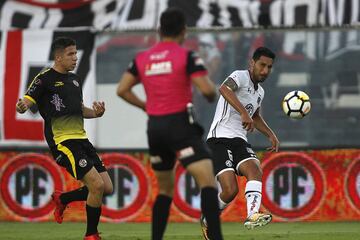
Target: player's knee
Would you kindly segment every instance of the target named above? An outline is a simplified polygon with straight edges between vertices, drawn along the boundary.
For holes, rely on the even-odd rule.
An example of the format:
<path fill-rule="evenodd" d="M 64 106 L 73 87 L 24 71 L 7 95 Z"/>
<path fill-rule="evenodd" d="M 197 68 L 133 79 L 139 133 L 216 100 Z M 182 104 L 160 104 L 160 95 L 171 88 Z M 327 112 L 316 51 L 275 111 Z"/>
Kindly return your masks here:
<path fill-rule="evenodd" d="M 88 186 L 89 192 L 94 194 L 101 195 L 104 193 L 105 186 L 104 182 L 101 178 L 99 179 L 95 180 L 97 181 L 92 182 L 92 184 Z"/>
<path fill-rule="evenodd" d="M 111 182 L 107 184 L 105 184 L 104 189 L 104 195 L 109 195 L 113 193 L 113 185 Z"/>

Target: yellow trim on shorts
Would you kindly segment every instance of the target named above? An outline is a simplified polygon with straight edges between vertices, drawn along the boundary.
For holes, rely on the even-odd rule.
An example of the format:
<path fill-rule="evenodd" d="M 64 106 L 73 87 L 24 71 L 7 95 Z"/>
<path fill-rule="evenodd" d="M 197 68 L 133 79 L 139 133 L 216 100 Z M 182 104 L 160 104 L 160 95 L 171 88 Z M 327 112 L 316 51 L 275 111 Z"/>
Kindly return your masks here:
<path fill-rule="evenodd" d="M 34 104 L 36 104 L 35 98 L 34 100 L 31 96 L 27 95 L 25 95 L 24 98 L 28 99 L 30 101 Z"/>
<path fill-rule="evenodd" d="M 63 145 L 61 145 L 60 143 L 57 145 L 57 149 L 65 154 L 68 158 L 71 164 L 73 173 L 75 178 L 77 179 L 77 175 L 76 171 L 75 160 L 74 156 L 70 150 L 70 149 Z"/>

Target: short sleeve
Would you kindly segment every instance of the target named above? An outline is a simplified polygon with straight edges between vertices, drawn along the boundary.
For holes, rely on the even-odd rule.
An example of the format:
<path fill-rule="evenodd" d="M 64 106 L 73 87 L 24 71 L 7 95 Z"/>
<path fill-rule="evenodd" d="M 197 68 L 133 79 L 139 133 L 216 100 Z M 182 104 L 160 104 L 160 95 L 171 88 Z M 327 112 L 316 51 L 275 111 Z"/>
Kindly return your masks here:
<path fill-rule="evenodd" d="M 26 98 L 35 104 L 37 103 L 42 96 L 44 91 L 45 85 L 44 81 L 39 78 L 40 77 L 35 77 L 28 88 L 26 92 L 24 97 Z"/>
<path fill-rule="evenodd" d="M 203 61 L 195 52 L 191 51 L 188 52 L 186 71 L 187 69 L 187 74 L 191 76 L 192 77 L 198 76 L 202 76 L 207 75 L 207 71 Z"/>
<path fill-rule="evenodd" d="M 129 64 L 127 70 L 128 72 L 135 76 L 138 76 L 138 70 L 137 68 L 135 59 L 133 59 Z"/>
<path fill-rule="evenodd" d="M 238 87 L 239 88 L 240 88 L 246 85 L 247 83 L 247 79 L 241 71 L 235 71 L 231 73 L 228 77 L 232 78 L 236 83 Z"/>

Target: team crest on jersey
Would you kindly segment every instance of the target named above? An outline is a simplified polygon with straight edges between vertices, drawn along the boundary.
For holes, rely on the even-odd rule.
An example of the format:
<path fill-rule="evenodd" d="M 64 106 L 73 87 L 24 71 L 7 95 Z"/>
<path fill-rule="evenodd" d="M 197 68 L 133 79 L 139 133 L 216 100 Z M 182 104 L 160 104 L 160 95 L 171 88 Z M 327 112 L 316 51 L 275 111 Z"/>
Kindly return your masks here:
<path fill-rule="evenodd" d="M 79 87 L 79 85 L 78 81 L 74 80 L 73 79 L 73 84 L 77 87 Z"/>
<path fill-rule="evenodd" d="M 253 105 L 250 103 L 246 105 L 245 108 L 249 114 L 251 116 L 252 116 L 254 109 Z"/>

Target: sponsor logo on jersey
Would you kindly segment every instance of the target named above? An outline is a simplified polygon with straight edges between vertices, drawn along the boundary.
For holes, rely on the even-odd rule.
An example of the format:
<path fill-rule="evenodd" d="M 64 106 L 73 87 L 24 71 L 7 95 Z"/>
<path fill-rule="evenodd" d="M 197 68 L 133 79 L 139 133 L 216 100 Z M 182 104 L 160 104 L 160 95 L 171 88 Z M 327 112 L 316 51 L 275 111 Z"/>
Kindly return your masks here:
<path fill-rule="evenodd" d="M 166 58 L 167 54 L 168 56 L 169 50 L 165 50 L 165 51 L 152 54 L 151 56 L 150 54 L 150 60 L 161 60 L 165 58 Z"/>
<path fill-rule="evenodd" d="M 55 86 L 54 84 L 55 87 L 59 87 L 64 85 L 64 83 L 60 81 L 55 82 Z"/>
<path fill-rule="evenodd" d="M 172 73 L 172 62 L 170 61 L 162 61 L 164 62 L 152 63 L 145 66 L 145 75 L 148 76 L 164 74 Z"/>
<path fill-rule="evenodd" d="M 73 84 L 77 87 L 79 87 L 79 82 L 75 80 L 73 80 Z"/>
<path fill-rule="evenodd" d="M 53 96 L 53 100 L 50 102 L 55 105 L 56 112 L 57 111 L 61 111 L 61 107 L 65 108 L 65 105 L 62 103 L 63 101 L 59 96 L 58 94 L 54 94 Z"/>

